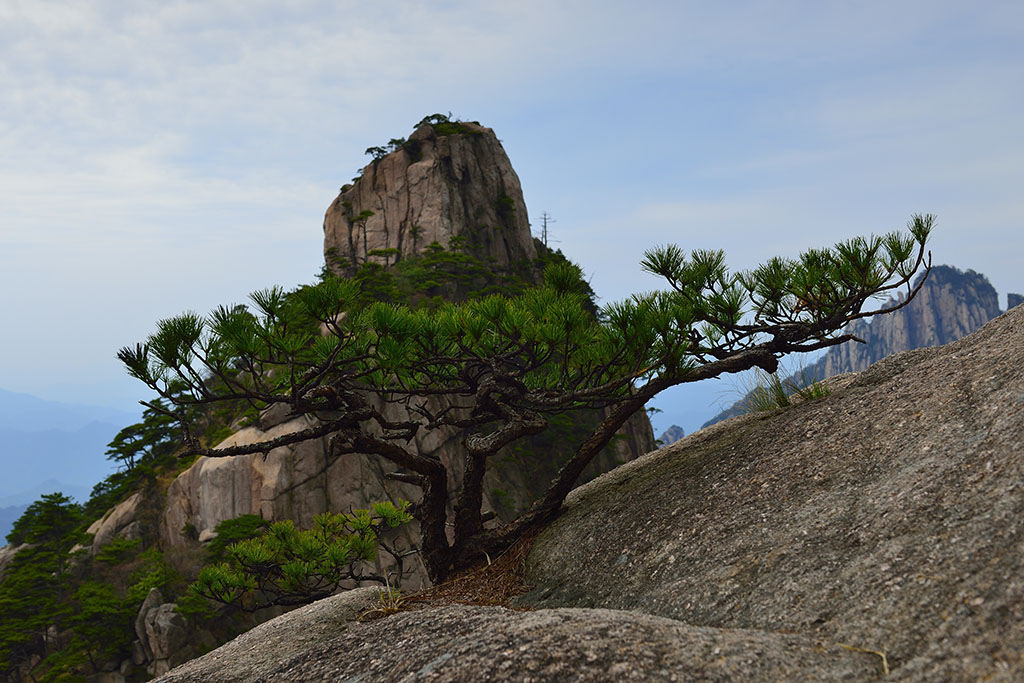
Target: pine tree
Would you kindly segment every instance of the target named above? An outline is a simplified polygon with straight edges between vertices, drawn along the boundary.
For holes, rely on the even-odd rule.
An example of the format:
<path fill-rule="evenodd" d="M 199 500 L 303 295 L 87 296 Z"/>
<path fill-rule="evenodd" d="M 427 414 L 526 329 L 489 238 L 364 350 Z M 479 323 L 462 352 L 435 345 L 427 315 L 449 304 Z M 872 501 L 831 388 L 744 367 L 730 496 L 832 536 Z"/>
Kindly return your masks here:
<path fill-rule="evenodd" d="M 332 277 L 290 293 L 276 287 L 252 294 L 252 309 L 222 306 L 205 318 L 191 312 L 162 322 L 146 343 L 122 349 L 119 355 L 131 374 L 157 392 L 172 407 L 147 406 L 180 422 L 187 452 L 216 457 L 255 453 L 311 439 L 328 438 L 332 457 L 348 453 L 373 454 L 396 465 L 395 479 L 418 485 L 423 493 L 414 511 L 422 532 L 422 557 L 435 582 L 487 553 L 491 555 L 555 513 L 585 467 L 633 414 L 660 392 L 677 385 L 756 368 L 772 373 L 785 354 L 817 350 L 855 339 L 843 330 L 851 321 L 901 308 L 918 292 L 910 281 L 918 270 L 931 268 L 925 246 L 935 218 L 917 215 L 908 223 L 908 232 L 852 239 L 828 249 L 810 249 L 795 259 L 775 258 L 751 271 L 729 274 L 722 251 L 685 252 L 674 244 L 648 251 L 642 268 L 665 279 L 668 288 L 607 306 L 598 317 L 588 312 L 586 283 L 579 268 L 562 262 L 546 269 L 544 284 L 517 297 L 490 296 L 429 311 L 384 303 L 362 306 L 358 282 Z M 585 408 L 604 408 L 606 417 L 579 444 L 567 444 L 573 454 L 540 498 L 518 520 L 497 529 L 484 529 L 481 507 L 487 460 L 505 446 L 546 429 L 552 417 Z M 203 445 L 196 433 L 192 412 L 230 401 L 243 401 L 258 409 L 277 404 L 318 419 L 308 428 L 260 443 L 216 450 Z M 409 446 L 419 432 L 452 428 L 462 431 L 465 457 L 460 474 Z M 867 302 L 901 287 L 907 292 L 901 303 L 872 309 Z M 447 519 L 449 480 L 463 482 L 452 503 L 454 519 Z M 448 541 L 447 523 L 454 526 L 454 541 Z"/>
<path fill-rule="evenodd" d="M 34 654 L 45 654 L 49 645 L 49 628 L 54 625 L 59 631 L 70 611 L 66 598 L 66 579 L 71 549 L 82 539 L 77 530 L 81 522 L 81 506 L 59 492 L 44 495 L 28 507 L 7 536 L 7 541 L 13 545 L 24 545 L 6 568 L 0 587 L 0 665 L 0 671 L 10 672 L 31 659 Z"/>

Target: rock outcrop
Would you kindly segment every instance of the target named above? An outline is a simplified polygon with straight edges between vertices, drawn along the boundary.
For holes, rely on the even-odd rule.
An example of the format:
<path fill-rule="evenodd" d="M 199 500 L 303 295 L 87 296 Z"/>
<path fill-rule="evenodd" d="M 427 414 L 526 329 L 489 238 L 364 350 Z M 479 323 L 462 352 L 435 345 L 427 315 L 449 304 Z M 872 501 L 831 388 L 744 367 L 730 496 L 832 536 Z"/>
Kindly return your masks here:
<path fill-rule="evenodd" d="M 474 123 L 462 122 L 435 127 L 427 123 L 418 128 L 400 148 L 366 166 L 361 176 L 351 185 L 345 187 L 326 212 L 324 224 L 324 247 L 327 266 L 340 272 L 339 259 L 352 266 L 371 260 L 386 265 L 405 255 L 417 254 L 434 241 L 448 249 L 454 236 L 464 239 L 466 247 L 483 260 L 501 267 L 537 258 L 520 181 L 493 130 Z M 373 256 L 373 251 L 396 249 L 398 253 Z"/>
<path fill-rule="evenodd" d="M 148 662 L 147 672 L 151 675 L 160 675 L 194 657 L 196 653 L 190 643 L 190 638 L 193 634 L 187 620 L 177 612 L 176 604 L 165 602 L 159 590 L 153 588 L 140 608 L 135 624 L 135 632 L 143 654 L 141 663 Z"/>
<path fill-rule="evenodd" d="M 354 615 L 376 602 L 373 588 L 336 596 L 278 618 L 167 674 L 164 681 L 317 680 L 650 680 L 870 680 L 887 672 L 895 681 L 1020 680 L 1024 675 L 1024 468 L 1020 444 L 1024 420 L 1024 309 L 1018 307 L 956 343 L 897 354 L 860 373 L 833 378 L 831 395 L 770 414 L 748 415 L 708 428 L 602 476 L 570 494 L 565 512 L 536 539 L 528 559 L 528 579 L 537 587 L 518 601 L 528 612 L 456 605 L 405 612 L 363 624 Z"/>
<path fill-rule="evenodd" d="M 601 681 L 865 680 L 875 676 L 876 667 L 869 657 L 843 650 L 829 651 L 811 639 L 788 634 L 692 627 L 670 619 L 604 609 L 562 609 L 525 612 L 496 607 L 453 606 L 402 613 L 363 624 L 355 619 L 359 612 L 373 606 L 378 591 L 368 588 L 329 598 L 259 626 L 217 650 L 177 668 L 158 680 L 166 683 L 276 681 L 284 682 L 333 680 L 342 681 Z"/>
<path fill-rule="evenodd" d="M 465 240 L 465 247 L 494 269 L 528 263 L 537 257 L 518 178 L 492 129 L 462 122 L 420 126 L 403 146 L 366 166 L 361 178 L 342 192 L 325 213 L 325 263 L 336 267 L 339 258 L 353 265 L 376 259 L 383 265 L 394 262 L 397 256 L 414 254 L 435 240 L 447 247 L 456 236 Z M 257 514 L 268 520 L 291 519 L 302 528 L 310 525 L 315 514 L 365 507 L 377 500 L 418 499 L 418 489 L 386 479 L 393 467 L 377 458 L 352 454 L 330 461 L 326 440 L 315 440 L 259 455 L 199 459 L 169 486 L 159 525 L 163 544 L 180 549 L 211 539 L 219 522 L 246 514 Z M 590 418 L 578 415 L 573 425 L 553 427 L 536 439 L 505 450 L 492 459 L 484 482 L 485 508 L 508 522 L 539 496 L 571 454 L 572 440 Z M 587 479 L 655 449 L 653 433 L 645 413 L 640 411 L 583 475 Z M 278 406 L 261 415 L 257 424 L 242 429 L 221 443 L 220 447 L 255 443 L 307 427 L 309 423 Z M 457 478 L 463 470 L 461 435 L 451 430 L 419 434 L 412 445 L 418 452 L 439 458 Z M 427 584 L 426 573 L 416 556 L 403 569 L 403 587 L 416 588 Z M 418 530 L 414 523 L 395 531 L 394 543 L 405 549 L 417 544 Z M 113 514 L 103 528 L 120 528 L 120 516 Z M 394 422 L 413 419 L 395 406 Z M 396 248 L 397 253 L 374 257 L 371 251 Z M 449 485 L 454 492 L 462 483 L 454 479 Z"/>
<path fill-rule="evenodd" d="M 831 348 L 819 359 L 793 375 L 789 380 L 801 386 L 812 380 L 822 379 L 849 372 L 864 370 L 874 363 L 897 352 L 949 343 L 971 333 L 1001 313 L 996 292 L 985 276 L 972 270 L 963 271 L 951 266 L 941 265 L 933 267 L 920 292 L 906 307 L 887 315 L 855 321 L 847 330 L 867 343 L 851 341 Z M 744 412 L 745 397 L 704 424 L 704 428 Z M 902 293 L 898 298 L 889 300 L 886 305 L 893 305 L 903 300 Z"/>
<path fill-rule="evenodd" d="M 1007 306 L 1008 310 L 1013 308 L 1019 305 L 1024 302 L 1024 295 L 1019 294 L 1015 293 L 1008 293 L 1007 298 Z"/>
<path fill-rule="evenodd" d="M 97 520 L 87 529 L 87 533 L 94 536 L 89 551 L 94 555 L 101 548 L 116 538 L 124 538 L 128 540 L 135 540 L 143 537 L 143 528 L 140 512 L 143 501 L 143 494 L 140 490 L 106 512 L 101 518 Z"/>

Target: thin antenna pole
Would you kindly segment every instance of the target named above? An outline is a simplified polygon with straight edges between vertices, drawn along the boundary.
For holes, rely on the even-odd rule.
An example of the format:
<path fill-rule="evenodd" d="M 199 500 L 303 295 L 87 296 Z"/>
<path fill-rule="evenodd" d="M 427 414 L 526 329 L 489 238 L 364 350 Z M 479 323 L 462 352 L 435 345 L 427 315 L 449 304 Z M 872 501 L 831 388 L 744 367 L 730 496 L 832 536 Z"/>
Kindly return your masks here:
<path fill-rule="evenodd" d="M 546 248 L 548 245 L 548 224 L 556 222 L 546 211 L 543 211 L 541 215 L 542 227 L 542 242 Z"/>

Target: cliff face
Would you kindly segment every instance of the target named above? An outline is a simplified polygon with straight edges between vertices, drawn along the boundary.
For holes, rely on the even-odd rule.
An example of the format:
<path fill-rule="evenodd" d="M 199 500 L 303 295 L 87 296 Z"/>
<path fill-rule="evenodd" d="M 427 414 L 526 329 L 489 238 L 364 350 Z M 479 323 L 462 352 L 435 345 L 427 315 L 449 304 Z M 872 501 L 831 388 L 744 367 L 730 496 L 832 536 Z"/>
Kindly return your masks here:
<path fill-rule="evenodd" d="M 910 304 L 892 314 L 855 322 L 848 330 L 868 343 L 849 342 L 832 348 L 810 369 L 815 377 L 829 377 L 843 373 L 863 370 L 879 360 L 900 351 L 945 344 L 959 339 L 976 330 L 1001 313 L 996 292 L 985 276 L 972 270 L 962 271 L 950 266 L 942 265 L 933 267 L 922 289 Z"/>
<path fill-rule="evenodd" d="M 360 179 L 345 187 L 326 212 L 324 223 L 324 250 L 328 266 L 340 274 L 344 271 L 343 263 L 353 267 L 370 260 L 386 265 L 405 255 L 417 254 L 434 241 L 447 248 L 452 246 L 452 238 L 461 238 L 475 255 L 500 267 L 537 258 L 520 182 L 499 140 L 491 129 L 471 123 L 445 124 L 458 132 L 440 135 L 431 124 L 420 126 L 400 148 L 366 166 Z M 373 255 L 374 251 L 393 249 L 397 253 Z"/>
<path fill-rule="evenodd" d="M 1001 313 L 996 292 L 985 276 L 972 270 L 962 271 L 952 266 L 940 265 L 932 268 L 920 292 L 907 306 L 890 314 L 855 321 L 847 330 L 867 343 L 849 342 L 831 348 L 819 359 L 790 378 L 799 385 L 806 379 L 822 379 L 845 373 L 864 370 L 874 363 L 895 353 L 918 348 L 941 345 L 957 340 L 976 330 Z M 706 427 L 744 412 L 745 397 L 701 426 Z M 902 295 L 886 303 L 892 305 L 903 300 Z"/>

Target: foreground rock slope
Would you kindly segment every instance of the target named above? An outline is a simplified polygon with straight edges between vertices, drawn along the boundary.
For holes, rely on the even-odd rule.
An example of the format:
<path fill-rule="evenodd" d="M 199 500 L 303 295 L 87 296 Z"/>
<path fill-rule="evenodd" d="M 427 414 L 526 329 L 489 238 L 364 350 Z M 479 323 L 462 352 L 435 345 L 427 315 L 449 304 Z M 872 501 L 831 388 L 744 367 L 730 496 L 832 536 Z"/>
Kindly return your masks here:
<path fill-rule="evenodd" d="M 337 596 L 279 618 L 168 674 L 167 681 L 258 680 L 700 680 L 866 680 L 881 676 L 886 665 L 893 680 L 1022 680 L 1024 671 L 1024 308 L 1017 308 L 956 343 L 891 356 L 859 374 L 834 378 L 832 395 L 779 412 L 737 418 L 706 429 L 600 477 L 571 494 L 564 514 L 539 536 L 529 557 L 528 578 L 537 588 L 519 600 L 534 612 L 457 605 L 407 612 L 363 624 L 352 620 L 358 610 L 373 605 L 373 589 Z"/>
<path fill-rule="evenodd" d="M 797 635 L 694 627 L 669 619 L 606 609 L 565 609 L 526 611 L 463 605 L 406 612 L 364 623 L 357 621 L 358 613 L 374 605 L 376 589 L 365 588 L 329 598 L 261 625 L 208 655 L 184 664 L 158 680 L 179 683 L 205 681 L 231 682 L 270 681 L 467 681 L 679 680 L 731 681 L 758 678 L 795 681 L 812 672 L 831 679 L 865 679 L 874 675 L 874 664 L 865 656 L 845 650 L 830 652 L 811 639 Z"/>
<path fill-rule="evenodd" d="M 867 371 L 838 378 L 832 395 L 782 412 L 741 417 L 709 428 L 578 489 L 567 503 L 568 511 L 539 538 L 530 557 L 529 579 L 538 586 L 527 602 L 538 607 L 599 607 L 640 611 L 702 626 L 788 632 L 885 652 L 896 677 L 917 680 L 979 679 L 987 675 L 1024 677 L 1024 311 L 1018 307 L 968 337 L 942 347 L 905 352 L 879 362 Z"/>

